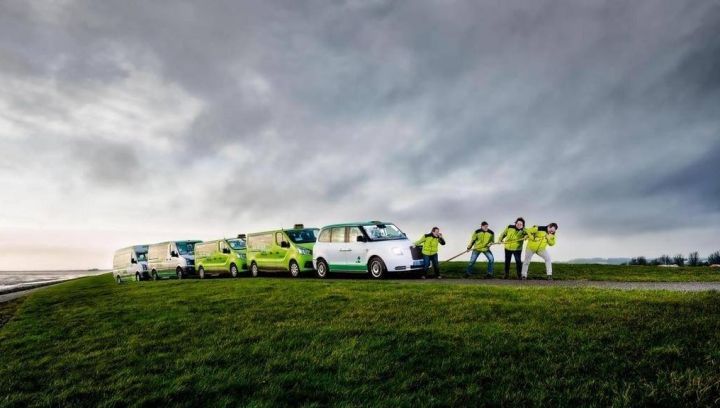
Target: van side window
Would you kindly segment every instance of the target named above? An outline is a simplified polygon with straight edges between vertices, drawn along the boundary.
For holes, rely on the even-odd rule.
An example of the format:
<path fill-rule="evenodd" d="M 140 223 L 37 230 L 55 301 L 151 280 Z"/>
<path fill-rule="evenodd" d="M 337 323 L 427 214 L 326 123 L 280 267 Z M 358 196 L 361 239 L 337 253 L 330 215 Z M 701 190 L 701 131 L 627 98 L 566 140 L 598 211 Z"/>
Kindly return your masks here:
<path fill-rule="evenodd" d="M 363 234 L 361 230 L 357 227 L 350 227 L 348 238 L 349 242 L 356 242 L 358 236 L 363 236 Z"/>
<path fill-rule="evenodd" d="M 331 242 L 336 243 L 346 242 L 345 236 L 345 232 L 346 228 L 344 227 L 334 227 L 333 229 L 332 227 L 331 238 Z"/>
<path fill-rule="evenodd" d="M 285 241 L 284 235 L 282 232 L 278 232 L 274 235 L 276 235 L 276 244 L 280 245 L 281 243 L 281 242 Z"/>
<path fill-rule="evenodd" d="M 318 237 L 318 242 L 329 242 L 331 241 L 330 236 L 331 230 L 329 229 L 324 229 L 320 234 L 319 239 Z"/>

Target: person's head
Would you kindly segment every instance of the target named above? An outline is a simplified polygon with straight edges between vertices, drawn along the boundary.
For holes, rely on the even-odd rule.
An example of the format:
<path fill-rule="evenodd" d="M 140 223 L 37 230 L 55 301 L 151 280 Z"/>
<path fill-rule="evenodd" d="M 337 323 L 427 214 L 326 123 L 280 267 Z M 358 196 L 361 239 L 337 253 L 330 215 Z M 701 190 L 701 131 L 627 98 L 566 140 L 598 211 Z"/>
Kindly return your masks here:
<path fill-rule="evenodd" d="M 548 224 L 547 229 L 548 233 L 554 234 L 558 228 L 558 227 L 557 223 L 553 222 Z"/>
<path fill-rule="evenodd" d="M 484 221 L 481 224 L 481 229 L 484 231 L 488 231 L 489 227 L 489 226 L 488 222 Z"/>
<path fill-rule="evenodd" d="M 440 231 L 439 227 L 433 227 L 431 231 L 431 233 L 432 235 L 437 237 L 439 235 Z"/>
<path fill-rule="evenodd" d="M 525 224 L 525 222 L 524 218 L 520 217 L 518 217 L 515 222 L 515 227 L 518 229 L 523 229 Z"/>

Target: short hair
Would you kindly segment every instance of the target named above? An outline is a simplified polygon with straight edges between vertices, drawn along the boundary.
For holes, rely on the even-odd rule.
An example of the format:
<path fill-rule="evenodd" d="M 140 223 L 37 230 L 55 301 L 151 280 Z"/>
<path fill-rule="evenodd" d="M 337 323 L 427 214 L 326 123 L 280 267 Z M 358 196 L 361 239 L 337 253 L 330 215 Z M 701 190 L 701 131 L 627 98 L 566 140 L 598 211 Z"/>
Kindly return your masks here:
<path fill-rule="evenodd" d="M 483 221 L 481 224 L 481 226 L 489 225 L 487 221 Z"/>
<path fill-rule="evenodd" d="M 547 227 L 555 227 L 553 228 L 558 229 L 558 224 L 554 222 L 550 223 L 549 223 Z"/>
<path fill-rule="evenodd" d="M 524 219 L 525 218 L 519 217 L 518 217 L 515 222 L 516 224 L 519 220 L 520 221 L 524 224 L 526 223 Z"/>
<path fill-rule="evenodd" d="M 439 232 L 439 227 L 436 226 L 432 228 L 431 231 L 433 231 L 438 230 Z"/>

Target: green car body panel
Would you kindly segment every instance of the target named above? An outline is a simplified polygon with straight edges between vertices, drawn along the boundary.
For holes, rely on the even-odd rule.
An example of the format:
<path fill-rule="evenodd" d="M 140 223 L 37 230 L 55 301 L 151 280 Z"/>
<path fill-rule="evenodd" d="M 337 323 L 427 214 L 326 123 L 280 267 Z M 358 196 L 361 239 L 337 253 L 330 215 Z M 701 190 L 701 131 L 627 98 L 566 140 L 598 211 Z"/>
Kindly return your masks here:
<path fill-rule="evenodd" d="M 300 272 L 314 271 L 312 251 L 316 241 L 318 228 L 305 228 L 299 225 L 292 229 L 284 229 L 247 234 L 247 264 L 251 269 L 254 262 L 257 266 L 258 270 L 266 272 L 273 272 L 288 271 L 292 262 L 297 263 Z"/>
<path fill-rule="evenodd" d="M 195 266 L 198 272 L 203 268 L 205 276 L 231 275 L 231 269 L 234 264 L 240 274 L 248 269 L 245 240 L 240 237 L 235 239 L 220 239 L 199 243 L 195 245 Z"/>

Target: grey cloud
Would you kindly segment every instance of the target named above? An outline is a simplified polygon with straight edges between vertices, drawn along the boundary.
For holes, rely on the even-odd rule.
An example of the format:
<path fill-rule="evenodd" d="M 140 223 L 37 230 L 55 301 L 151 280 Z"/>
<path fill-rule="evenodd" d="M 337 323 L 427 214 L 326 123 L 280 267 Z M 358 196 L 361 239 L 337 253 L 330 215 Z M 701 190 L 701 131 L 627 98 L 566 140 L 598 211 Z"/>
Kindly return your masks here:
<path fill-rule="evenodd" d="M 643 231 L 704 224 L 704 217 L 718 218 L 718 190 L 712 176 L 720 119 L 720 9 L 715 2 L 640 1 L 636 2 L 516 1 L 400 2 L 219 2 L 211 4 L 162 1 L 130 5 L 125 2 L 74 2 L 47 19 L 25 2 L 10 2 L 1 18 L 0 72 L 11 77 L 52 78 L 61 83 L 92 81 L 110 85 L 125 78 L 127 66 L 153 73 L 198 99 L 204 107 L 190 125 L 172 136 L 174 154 L 154 154 L 120 142 L 81 142 L 67 152 L 81 163 L 82 175 L 101 189 L 121 185 L 127 163 L 133 165 L 129 175 L 136 178 L 148 175 L 143 163 L 149 155 L 168 174 L 177 169 L 196 171 L 226 153 L 224 149 L 240 145 L 249 155 L 214 170 L 225 181 L 192 193 L 219 198 L 211 204 L 198 204 L 198 211 L 251 218 L 283 217 L 290 202 L 310 215 L 312 211 L 352 218 L 357 214 L 380 214 L 416 226 L 418 216 L 459 228 L 470 219 L 496 217 L 504 224 L 520 214 L 539 219 L 562 218 L 579 231 L 591 230 L 609 236 L 620 227 Z M 431 183 L 448 187 L 442 197 L 428 192 Z M 63 116 L 63 107 L 47 107 L 52 117 Z M 692 213 L 681 201 L 684 196 L 693 200 Z M 12 102 L 30 111 L 34 102 Z M 265 90 L 253 89 L 253 79 L 262 82 Z M 394 194 L 377 193 L 388 186 Z"/>

